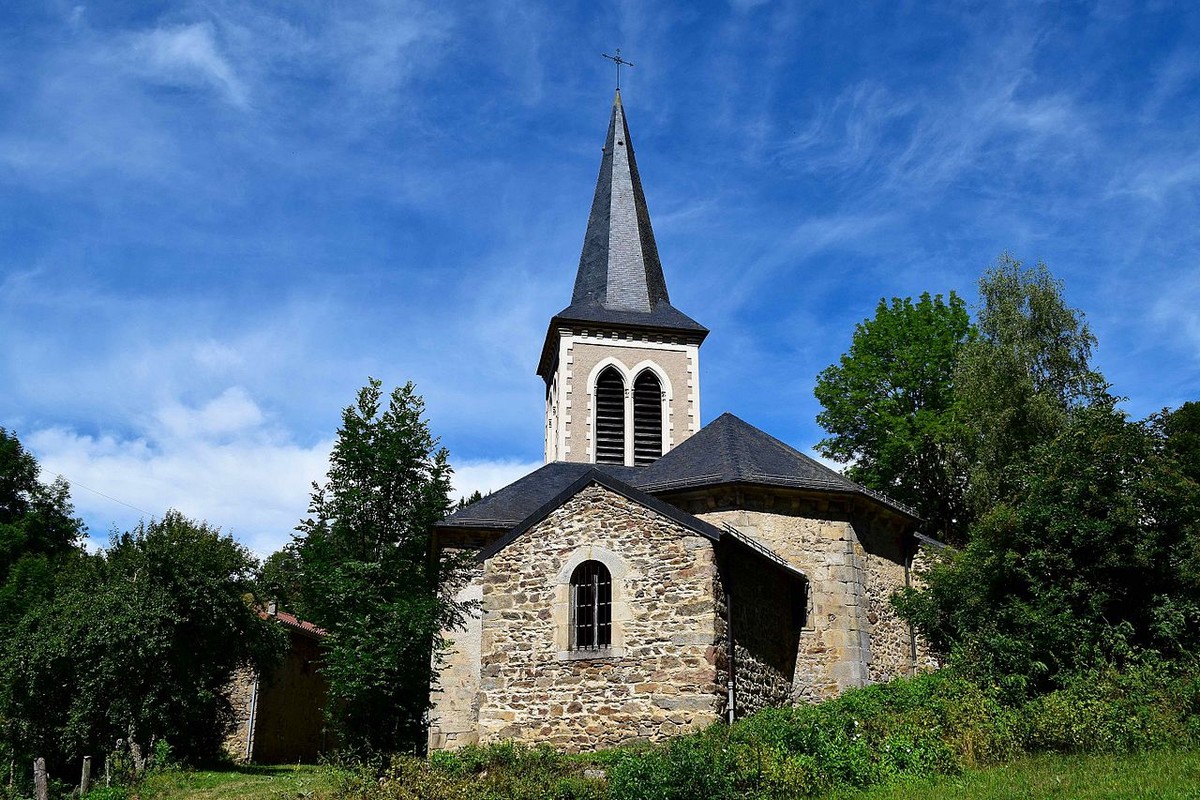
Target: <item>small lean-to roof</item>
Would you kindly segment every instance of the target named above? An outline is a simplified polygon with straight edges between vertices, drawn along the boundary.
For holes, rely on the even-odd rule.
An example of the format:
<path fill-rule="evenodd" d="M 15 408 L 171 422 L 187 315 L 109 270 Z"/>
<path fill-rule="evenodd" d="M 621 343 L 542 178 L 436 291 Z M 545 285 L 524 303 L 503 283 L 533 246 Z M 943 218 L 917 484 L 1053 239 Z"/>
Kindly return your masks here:
<path fill-rule="evenodd" d="M 478 559 L 483 561 L 493 556 L 514 540 L 539 523 L 586 487 L 596 484 L 617 493 L 702 536 L 716 542 L 723 538 L 723 530 L 691 515 L 666 502 L 645 493 L 603 471 L 596 469 L 591 465 L 584 464 L 588 469 L 574 481 L 532 513 L 525 520 L 480 552 Z"/>
<path fill-rule="evenodd" d="M 563 462 L 558 461 L 549 463 L 495 492 L 451 514 L 439 523 L 439 527 L 458 528 L 508 529 L 522 523 L 532 514 L 588 472 L 598 470 L 628 481 L 636 472 L 638 468 L 615 465 Z"/>
<path fill-rule="evenodd" d="M 273 613 L 268 610 L 260 609 L 258 613 L 261 619 L 272 620 L 286 627 L 316 639 L 321 639 L 328 635 L 326 630 L 287 612 L 277 611 Z"/>
<path fill-rule="evenodd" d="M 637 474 L 632 483 L 641 490 L 656 494 L 727 484 L 746 484 L 800 489 L 862 496 L 911 518 L 919 519 L 914 511 L 878 493 L 869 490 L 730 413 L 726 412 Z"/>

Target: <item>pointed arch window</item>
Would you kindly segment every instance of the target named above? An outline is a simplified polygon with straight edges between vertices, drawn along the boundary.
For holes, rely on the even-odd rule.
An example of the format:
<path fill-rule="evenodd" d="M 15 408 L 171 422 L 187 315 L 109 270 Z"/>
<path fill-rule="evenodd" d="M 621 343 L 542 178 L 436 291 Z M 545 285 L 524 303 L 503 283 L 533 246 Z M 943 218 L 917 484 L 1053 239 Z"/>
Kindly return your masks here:
<path fill-rule="evenodd" d="M 597 377 L 595 396 L 595 421 L 596 463 L 625 464 L 625 386 L 623 377 L 618 370 L 610 366 Z"/>
<path fill-rule="evenodd" d="M 633 405 L 634 466 L 642 466 L 650 464 L 662 455 L 663 419 L 662 387 L 656 374 L 647 369 L 637 376 L 634 384 Z"/>
<path fill-rule="evenodd" d="M 598 650 L 610 647 L 612 640 L 612 585 L 611 574 L 605 565 L 596 560 L 588 560 L 578 565 L 571 575 L 571 603 L 572 615 L 571 650 Z"/>

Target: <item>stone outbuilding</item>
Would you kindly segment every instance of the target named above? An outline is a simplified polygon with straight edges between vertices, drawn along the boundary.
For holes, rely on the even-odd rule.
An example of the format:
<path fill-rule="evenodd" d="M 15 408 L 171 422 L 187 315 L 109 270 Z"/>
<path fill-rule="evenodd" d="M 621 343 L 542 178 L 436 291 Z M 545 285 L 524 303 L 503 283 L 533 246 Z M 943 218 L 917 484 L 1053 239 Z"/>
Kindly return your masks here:
<path fill-rule="evenodd" d="M 266 675 L 248 667 L 237 671 L 226 691 L 235 717 L 224 744 L 225 751 L 233 761 L 266 764 L 293 763 L 314 763 L 334 745 L 328 733 L 324 712 L 329 685 L 320 671 L 322 663 L 321 641 L 326 635 L 324 630 L 291 614 L 278 610 L 273 603 L 261 616 L 278 624 L 286 631 L 288 645 L 281 662 Z"/>
<path fill-rule="evenodd" d="M 708 330 L 671 306 L 619 93 L 613 109 L 571 304 L 551 319 L 537 370 L 546 387 L 545 466 L 447 517 L 435 530 L 435 548 L 476 552 L 475 572 L 460 597 L 479 602 L 482 611 L 461 630 L 446 632 L 454 644 L 433 696 L 429 741 L 431 750 L 508 739 L 542 742 L 577 750 L 666 737 L 763 708 L 828 698 L 848 688 L 909 673 L 931 662 L 926 650 L 889 606 L 889 595 L 906 584 L 922 539 L 914 512 L 863 487 L 727 412 L 700 427 L 699 350 Z"/>

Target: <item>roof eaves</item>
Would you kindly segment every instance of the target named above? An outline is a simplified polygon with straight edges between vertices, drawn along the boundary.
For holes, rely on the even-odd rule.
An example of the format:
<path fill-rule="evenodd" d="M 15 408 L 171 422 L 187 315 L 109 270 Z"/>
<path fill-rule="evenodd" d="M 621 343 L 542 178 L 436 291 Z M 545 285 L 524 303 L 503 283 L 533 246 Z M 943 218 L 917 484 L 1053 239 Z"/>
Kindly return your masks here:
<path fill-rule="evenodd" d="M 713 541 L 719 541 L 723 534 L 720 529 L 605 473 L 593 468 L 572 483 L 555 497 L 533 512 L 523 521 L 478 554 L 478 561 L 486 561 L 524 533 L 545 519 L 555 510 L 592 483 L 596 483 L 629 499 Z"/>
<path fill-rule="evenodd" d="M 923 521 L 916 511 L 880 493 L 847 481 L 827 481 L 819 479 L 799 479 L 789 476 L 775 476 L 753 473 L 743 476 L 731 476 L 723 474 L 710 474 L 656 482 L 638 486 L 644 492 L 655 494 L 704 489 L 727 485 L 735 485 L 766 488 L 781 488 L 822 492 L 852 497 L 859 497 L 875 502 L 916 521 Z"/>
<path fill-rule="evenodd" d="M 728 539 L 732 541 L 756 555 L 763 558 L 794 577 L 797 577 L 807 582 L 809 578 L 806 574 L 763 544 L 743 533 L 729 523 L 725 523 L 722 527 L 724 532 L 728 535 Z"/>

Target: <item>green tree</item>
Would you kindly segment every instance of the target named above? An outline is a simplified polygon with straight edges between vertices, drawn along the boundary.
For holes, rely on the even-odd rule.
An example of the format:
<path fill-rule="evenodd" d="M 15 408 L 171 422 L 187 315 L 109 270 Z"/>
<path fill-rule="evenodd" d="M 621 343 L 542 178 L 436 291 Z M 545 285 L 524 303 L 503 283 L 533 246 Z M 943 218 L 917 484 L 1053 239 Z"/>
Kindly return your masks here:
<path fill-rule="evenodd" d="M 9 630 L 30 607 L 49 596 L 53 586 L 53 576 L 59 562 L 78 554 L 83 529 L 82 522 L 74 517 L 67 482 L 60 477 L 48 485 L 40 483 L 38 462 L 22 445 L 15 435 L 0 427 L 0 629 Z"/>
<path fill-rule="evenodd" d="M 1167 449 L 1176 460 L 1187 477 L 1196 482 L 1200 482 L 1200 402 L 1193 401 L 1185 403 L 1173 411 L 1165 411 L 1154 418 L 1155 424 L 1161 426 L 1161 436 Z"/>
<path fill-rule="evenodd" d="M 325 672 L 330 684 L 330 710 L 344 747 L 366 754 L 421 748 L 424 743 L 424 725 L 436 656 L 443 645 L 437 632 L 461 622 L 465 608 L 451 600 L 454 563 L 430 558 L 431 528 L 448 510 L 451 472 L 445 449 L 439 448 L 423 417 L 424 404 L 411 383 L 393 391 L 385 404 L 380 381 L 372 379 L 344 411 L 326 482 L 313 485 L 309 519 L 300 524 L 297 543 L 302 565 L 302 590 L 308 615 L 327 630 Z"/>
<path fill-rule="evenodd" d="M 1120 663 L 1147 653 L 1171 658 L 1198 649 L 1200 630 L 1200 487 L 1183 474 L 1162 441 L 1161 426 L 1127 421 L 1110 398 L 1075 410 L 1052 438 L 1032 445 L 1028 456 L 1009 472 L 1010 493 L 990 508 L 973 527 L 968 546 L 935 564 L 925 577 L 926 589 L 905 591 L 896 601 L 901 611 L 936 646 L 950 654 L 954 662 L 976 676 L 1032 690 L 1051 686 L 1070 673 L 1103 663 Z"/>
<path fill-rule="evenodd" d="M 268 667 L 282 642 L 279 630 L 261 618 L 254 607 L 251 578 L 257 565 L 246 549 L 218 531 L 171 511 L 161 520 L 143 524 L 131 532 L 115 535 L 105 551 L 72 559 L 58 574 L 55 596 L 26 613 L 0 648 L 0 715 L 4 720 L 4 735 L 24 758 L 40 755 L 60 764 L 73 763 L 82 755 L 108 753 L 119 739 L 136 741 L 146 753 L 151 740 L 166 740 L 183 759 L 200 760 L 217 755 L 230 714 L 224 689 L 238 666 Z"/>
<path fill-rule="evenodd" d="M 955 375 L 957 415 L 964 433 L 963 447 L 970 464 L 968 503 L 977 516 L 1011 493 L 1022 463 L 1037 445 L 1052 440 L 1066 425 L 1073 410 L 1107 400 L 1107 386 L 1102 376 L 1089 365 L 1096 340 L 1085 321 L 1083 313 L 1066 305 L 1062 285 L 1042 262 L 1029 268 L 1005 252 L 979 280 L 980 301 L 977 316 L 978 335 L 964 345 Z"/>
<path fill-rule="evenodd" d="M 303 564 L 299 549 L 295 542 L 290 542 L 264 560 L 257 576 L 257 583 L 264 599 L 276 601 L 280 607 L 304 617 L 308 615 L 303 596 Z"/>
<path fill-rule="evenodd" d="M 955 400 L 954 373 L 959 352 L 971 338 L 973 330 L 963 301 L 952 292 L 947 300 L 924 293 L 916 303 L 909 298 L 880 301 L 874 317 L 857 325 L 848 353 L 818 376 L 814 394 L 824 407 L 816 420 L 830 435 L 816 446 L 821 455 L 843 462 L 852 462 L 845 472 L 852 479 L 913 507 L 931 526 L 930 532 L 952 542 L 961 541 L 966 468 L 960 456 L 959 438 L 951 411 Z"/>

